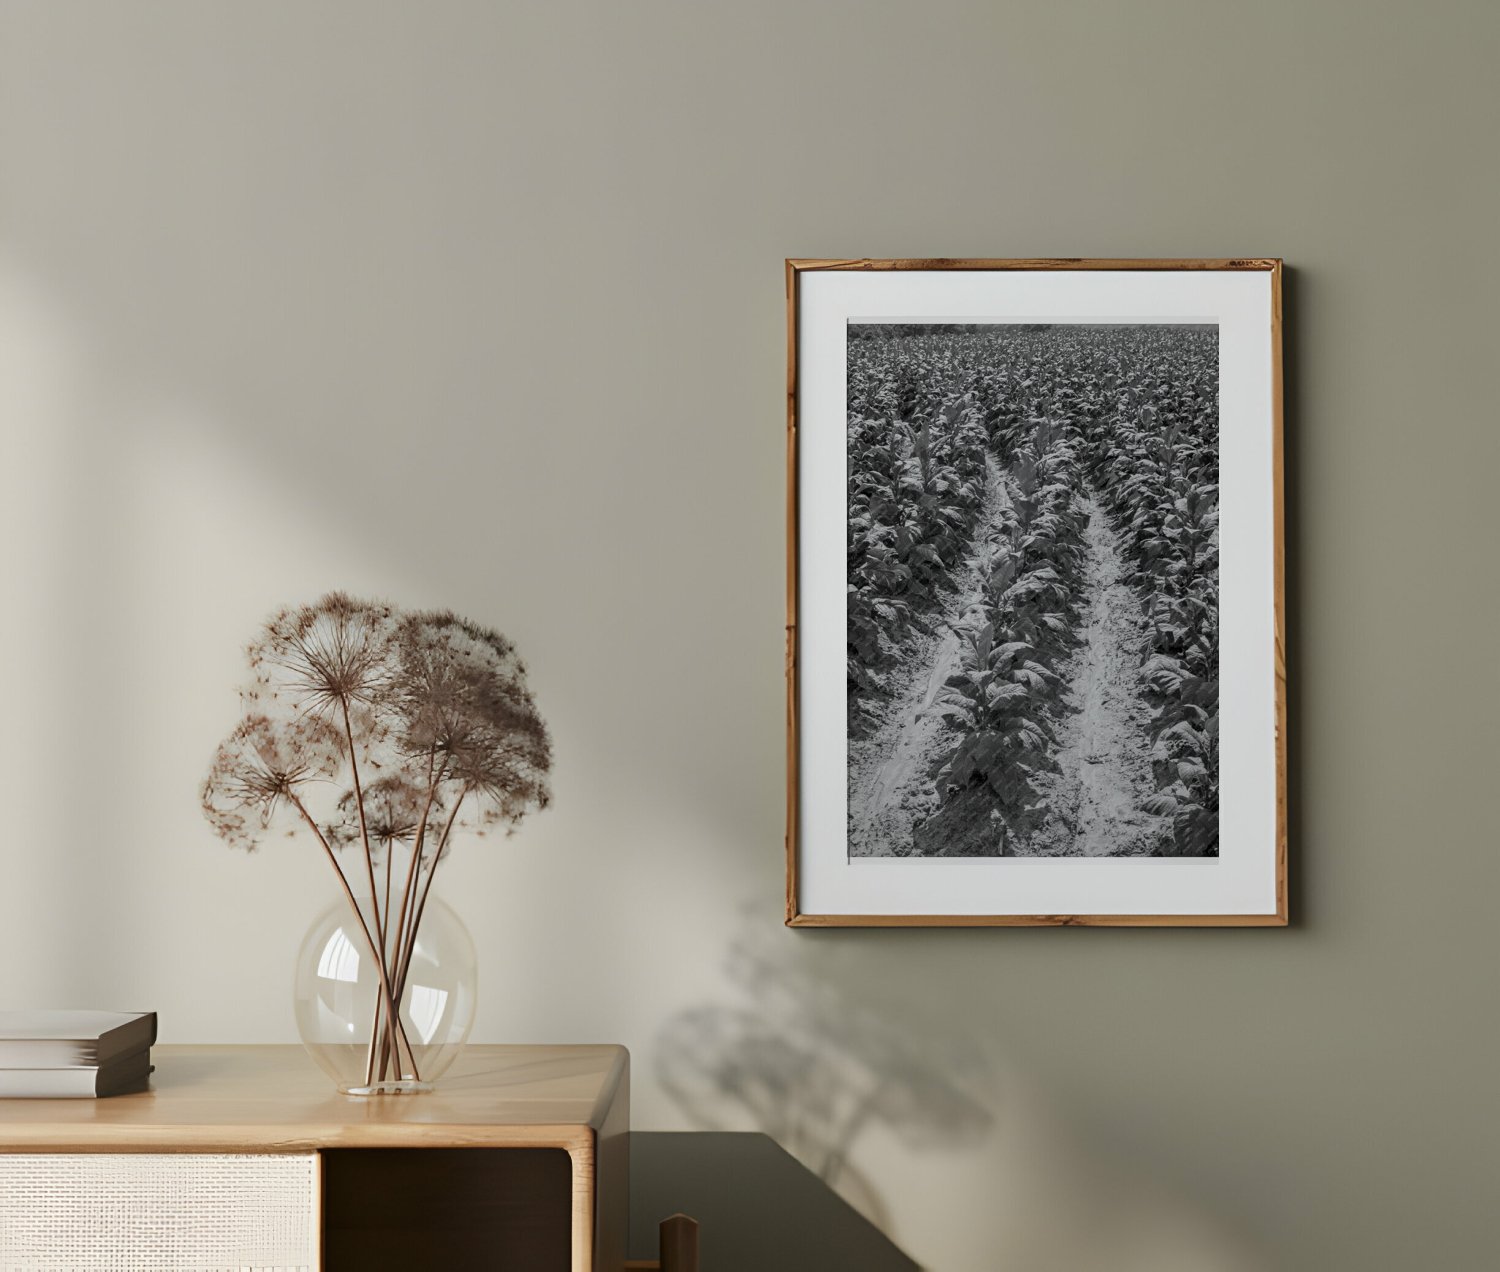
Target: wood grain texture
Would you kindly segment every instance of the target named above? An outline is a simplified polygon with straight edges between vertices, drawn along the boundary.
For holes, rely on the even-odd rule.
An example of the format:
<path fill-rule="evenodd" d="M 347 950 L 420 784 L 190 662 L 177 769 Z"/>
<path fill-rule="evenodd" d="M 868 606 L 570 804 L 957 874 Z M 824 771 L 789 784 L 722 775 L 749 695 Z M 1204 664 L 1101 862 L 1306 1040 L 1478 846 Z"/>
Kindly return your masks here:
<path fill-rule="evenodd" d="M 689 1216 L 677 1213 L 662 1221 L 659 1230 L 661 1272 L 699 1272 L 700 1266 L 699 1224 Z"/>
<path fill-rule="evenodd" d="M 788 317 L 787 430 L 787 536 L 785 677 L 787 701 L 787 751 L 786 774 L 787 806 L 785 838 L 786 866 L 785 916 L 790 923 L 798 913 L 797 872 L 799 797 L 799 650 L 797 616 L 798 594 L 799 502 L 797 359 L 798 355 L 798 278 L 804 262 L 786 261 L 786 292 Z"/>
<path fill-rule="evenodd" d="M 1272 300 L 1271 329 L 1272 370 L 1272 430 L 1274 573 L 1274 634 L 1276 811 L 1276 918 L 1282 926 L 1289 922 L 1288 872 L 1289 834 L 1288 789 L 1288 676 L 1286 652 L 1285 563 L 1284 425 L 1283 354 L 1283 263 L 1275 259 L 1271 278 Z"/>
<path fill-rule="evenodd" d="M 1279 258 L 902 258 L 880 259 L 790 258 L 785 261 L 788 344 L 787 367 L 787 810 L 785 839 L 786 873 L 785 922 L 790 927 L 970 927 L 1097 926 L 1270 927 L 1288 924 L 1287 697 L 1285 592 L 1282 293 L 1283 261 Z M 1271 274 L 1272 418 L 1270 422 L 1273 472 L 1275 769 L 1275 911 L 1261 914 L 1201 915 L 1068 914 L 1062 915 L 906 915 L 806 914 L 801 911 L 798 883 L 799 842 L 798 593 L 798 308 L 800 275 L 810 271 L 899 271 L 1019 271 L 1028 270 L 1127 271 L 1257 271 Z"/>
<path fill-rule="evenodd" d="M 630 1125 L 629 1072 L 627 1055 L 625 1064 L 619 1069 L 613 1082 L 602 1087 L 593 1120 L 595 1128 L 594 1185 L 591 1200 L 595 1266 L 600 1269 L 620 1269 L 627 1256 L 630 1216 Z"/>
<path fill-rule="evenodd" d="M 1263 914 L 1200 915 L 1194 914 L 1149 915 L 1145 914 L 979 915 L 918 914 L 914 915 L 799 914 L 787 921 L 787 926 L 809 928 L 862 927 L 942 927 L 965 928 L 994 927 L 1058 927 L 1081 926 L 1144 927 L 1169 926 L 1194 927 L 1264 927 L 1284 925 L 1285 919 L 1277 914 L 1268 912 Z"/>
<path fill-rule="evenodd" d="M 159 1046 L 152 1051 L 156 1069 L 147 1092 L 98 1100 L 0 1100 L 0 1152 L 178 1151 L 275 1152 L 341 1147 L 490 1147 L 589 1148 L 610 1108 L 606 1093 L 620 1090 L 628 1072 L 626 1050 L 616 1046 L 469 1046 L 433 1093 L 371 1097 L 342 1097 L 300 1046 Z"/>
<path fill-rule="evenodd" d="M 1280 258 L 999 258 L 812 259 L 794 258 L 787 261 L 788 273 L 814 270 L 867 271 L 995 271 L 1078 270 L 1082 271 L 1239 270 L 1280 272 Z"/>
<path fill-rule="evenodd" d="M 409 1272 L 413 1269 L 467 1269 L 516 1268 L 536 1272 L 570 1272 L 590 1265 L 578 1262 L 570 1195 L 571 1164 L 567 1153 L 556 1149 L 424 1149 L 332 1149 L 323 1151 L 326 1191 L 323 1221 L 324 1272 Z"/>
<path fill-rule="evenodd" d="M 156 1071 L 146 1093 L 95 1100 L 0 1100 L 0 1153 L 102 1152 L 289 1152 L 315 1150 L 558 1150 L 567 1157 L 566 1210 L 571 1272 L 616 1272 L 623 1264 L 628 1223 L 628 1053 L 619 1046 L 469 1046 L 433 1093 L 363 1098 L 339 1095 L 300 1046 L 165 1046 L 153 1049 Z M 362 1251 L 375 1239 L 357 1222 L 340 1218 L 343 1244 Z M 392 1237 L 393 1249 L 422 1238 L 417 1218 Z M 512 1168 L 480 1154 L 462 1159 L 491 1174 Z M 335 1173 L 325 1179 L 325 1189 L 339 1185 L 338 1170 L 355 1158 L 329 1157 Z M 401 1166 L 401 1154 L 390 1154 L 391 1169 Z M 499 1222 L 499 1210 L 477 1224 Z M 348 1215 L 335 1196 L 335 1214 Z"/>

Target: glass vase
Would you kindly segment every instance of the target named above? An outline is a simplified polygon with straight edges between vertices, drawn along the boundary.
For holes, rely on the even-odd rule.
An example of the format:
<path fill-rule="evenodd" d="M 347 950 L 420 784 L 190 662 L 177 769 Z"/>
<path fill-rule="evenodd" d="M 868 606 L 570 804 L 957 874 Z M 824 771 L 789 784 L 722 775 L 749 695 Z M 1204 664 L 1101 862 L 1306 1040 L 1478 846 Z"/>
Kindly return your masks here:
<path fill-rule="evenodd" d="M 451 1065 L 468 1037 L 477 1005 L 477 964 L 473 942 L 456 913 L 436 896 L 428 896 L 404 970 L 390 938 L 384 978 L 366 928 L 379 939 L 369 898 L 359 898 L 361 923 L 346 900 L 330 906 L 313 923 L 303 941 L 297 958 L 295 989 L 296 1020 L 302 1043 L 342 1093 L 359 1096 L 427 1092 Z M 392 998 L 400 994 L 395 1028 L 388 1025 L 387 985 Z"/>

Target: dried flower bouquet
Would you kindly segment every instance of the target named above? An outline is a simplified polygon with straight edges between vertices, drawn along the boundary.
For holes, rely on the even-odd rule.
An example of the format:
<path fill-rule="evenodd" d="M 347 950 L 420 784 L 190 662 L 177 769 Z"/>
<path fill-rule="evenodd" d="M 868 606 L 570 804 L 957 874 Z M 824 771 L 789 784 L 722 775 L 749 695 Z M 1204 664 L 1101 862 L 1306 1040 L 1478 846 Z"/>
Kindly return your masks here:
<path fill-rule="evenodd" d="M 229 845 L 253 851 L 273 831 L 310 836 L 330 863 L 374 963 L 380 986 L 366 1058 L 366 1087 L 389 1080 L 421 1082 L 417 1061 L 398 1010 L 434 876 L 456 835 L 513 830 L 527 812 L 549 803 L 550 741 L 526 683 L 525 668 L 508 639 L 448 612 L 409 612 L 335 592 L 310 605 L 282 609 L 270 618 L 247 652 L 252 676 L 242 695 L 244 718 L 219 747 L 202 790 L 202 807 L 213 828 Z"/>

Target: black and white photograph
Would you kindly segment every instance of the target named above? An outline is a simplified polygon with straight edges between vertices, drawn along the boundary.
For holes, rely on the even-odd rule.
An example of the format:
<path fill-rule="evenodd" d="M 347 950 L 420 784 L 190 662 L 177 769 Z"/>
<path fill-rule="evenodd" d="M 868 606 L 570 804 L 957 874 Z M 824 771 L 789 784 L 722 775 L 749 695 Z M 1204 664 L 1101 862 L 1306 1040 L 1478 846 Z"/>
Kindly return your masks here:
<path fill-rule="evenodd" d="M 1196 323 L 887 323 L 847 324 L 847 605 L 848 851 L 852 857 L 1213 857 L 1218 855 L 1218 607 L 1219 358 L 1217 325 Z"/>
<path fill-rule="evenodd" d="M 1142 260 L 826 259 L 788 262 L 789 461 L 787 921 L 793 925 L 1278 925 L 1286 923 L 1287 770 L 1280 261 L 1257 258 Z"/>

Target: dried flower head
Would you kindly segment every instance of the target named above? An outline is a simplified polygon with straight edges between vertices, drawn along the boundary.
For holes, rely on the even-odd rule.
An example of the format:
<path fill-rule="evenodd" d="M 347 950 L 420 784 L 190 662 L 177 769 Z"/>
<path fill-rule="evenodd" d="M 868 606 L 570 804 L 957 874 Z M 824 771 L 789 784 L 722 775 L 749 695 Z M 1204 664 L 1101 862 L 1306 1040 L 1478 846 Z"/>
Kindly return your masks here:
<path fill-rule="evenodd" d="M 282 609 L 267 622 L 260 637 L 247 649 L 253 679 L 245 694 L 247 704 L 268 712 L 291 708 L 300 713 L 339 715 L 360 705 L 376 704 L 389 677 L 395 616 L 391 606 L 355 599 L 342 592 L 331 592 L 314 604 Z"/>
<path fill-rule="evenodd" d="M 414 842 L 425 815 L 427 828 L 423 839 L 434 846 L 440 838 L 444 810 L 440 792 L 429 801 L 428 789 L 409 775 L 397 772 L 380 777 L 362 788 L 366 830 L 373 850 L 380 856 L 396 844 Z M 360 841 L 359 810 L 353 789 L 344 793 L 326 830 L 330 843 L 339 848 Z"/>
<path fill-rule="evenodd" d="M 450 780 L 472 799 L 471 825 L 516 825 L 530 808 L 545 808 L 551 798 L 547 778 L 551 757 L 550 740 L 525 681 L 525 669 L 512 644 L 501 635 L 444 611 L 407 615 L 400 623 L 396 637 L 398 670 L 393 678 L 393 697 L 400 719 L 400 745 L 409 755 L 432 755 Z"/>
<path fill-rule="evenodd" d="M 332 725 L 316 717 L 274 721 L 263 714 L 247 716 L 219 747 L 201 791 L 202 809 L 218 834 L 233 846 L 254 850 L 277 816 L 287 805 L 300 803 L 302 788 L 312 782 L 333 779 L 344 763 L 344 738 Z"/>
<path fill-rule="evenodd" d="M 445 850 L 455 827 L 482 834 L 490 827 L 512 828 L 531 810 L 549 804 L 550 740 L 525 681 L 525 668 L 510 640 L 448 611 L 401 613 L 390 606 L 333 592 L 310 605 L 283 608 L 272 616 L 247 651 L 253 678 L 242 695 L 249 715 L 235 735 L 236 775 L 232 782 L 220 771 L 224 749 L 206 788 L 205 811 L 219 834 L 232 842 L 252 842 L 286 794 L 269 775 L 242 761 L 252 739 L 274 739 L 281 772 L 298 771 L 296 746 L 311 746 L 308 771 L 331 777 L 345 767 L 351 784 L 323 815 L 319 831 L 334 848 L 358 842 L 372 855 L 396 842 L 414 842 L 421 830 L 424 855 Z M 246 808 L 246 795 L 267 791 L 265 809 Z M 342 759 L 329 769 L 324 752 L 334 745 Z M 421 807 L 431 804 L 423 827 Z"/>

